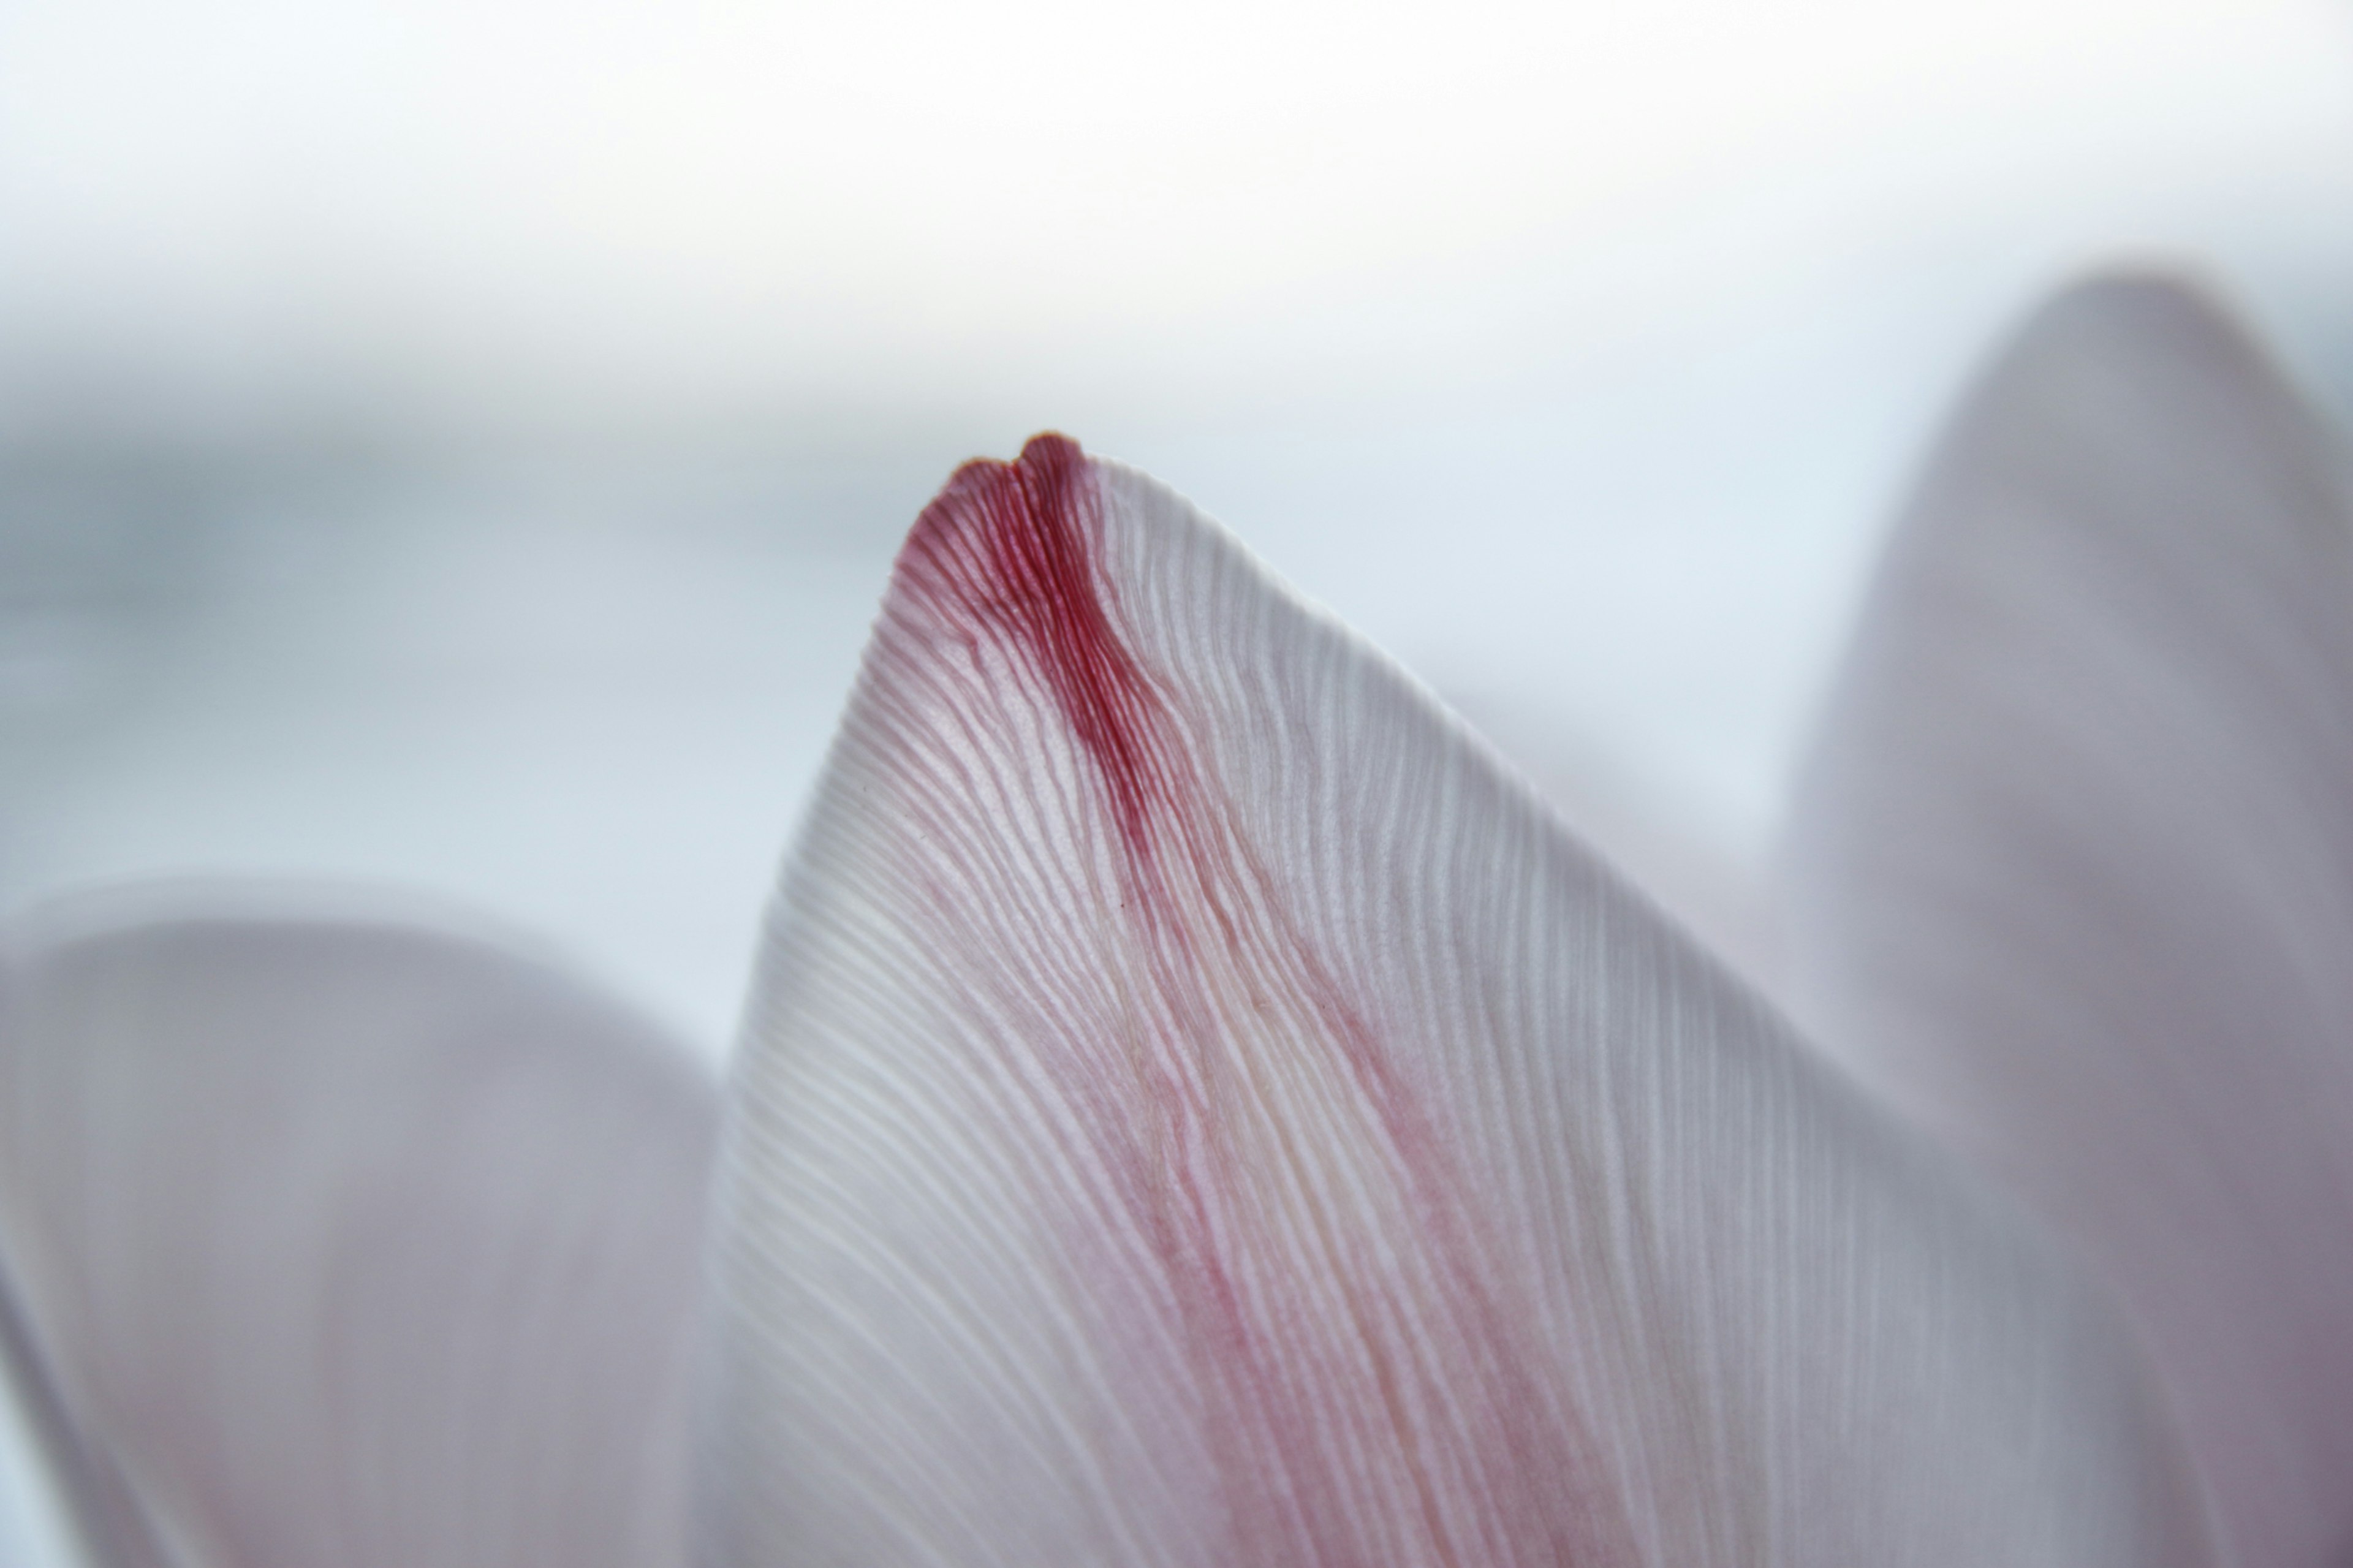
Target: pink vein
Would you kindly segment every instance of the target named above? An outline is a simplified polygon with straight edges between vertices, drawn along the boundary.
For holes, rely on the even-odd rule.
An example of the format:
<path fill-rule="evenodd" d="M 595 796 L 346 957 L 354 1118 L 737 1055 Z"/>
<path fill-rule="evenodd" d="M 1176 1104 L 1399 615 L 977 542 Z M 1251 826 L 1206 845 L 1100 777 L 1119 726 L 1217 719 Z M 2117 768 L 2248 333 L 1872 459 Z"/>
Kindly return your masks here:
<path fill-rule="evenodd" d="M 1248 1564 L 1612 1563 L 1631 1560 L 1620 1511 L 1597 1479 L 1590 1439 L 1556 1387 L 1501 1247 L 1422 1100 L 1292 915 L 1220 784 L 1200 763 L 1172 682 L 1146 669 L 1121 634 L 1096 551 L 1104 527 L 1100 479 L 1074 442 L 1051 434 L 1032 439 L 1016 464 L 968 463 L 918 521 L 901 563 L 899 589 L 930 612 L 944 644 L 988 638 L 1037 682 L 1077 749 L 1118 846 L 1124 921 L 1152 993 L 1125 1026 L 1134 1042 L 1070 1042 L 1050 1067 L 1090 1112 L 1130 1220 L 1147 1240 L 1176 1310 L 1228 1516 L 1219 1561 Z M 1110 1061 L 1125 1063 L 1124 1091 L 1101 1081 Z"/>

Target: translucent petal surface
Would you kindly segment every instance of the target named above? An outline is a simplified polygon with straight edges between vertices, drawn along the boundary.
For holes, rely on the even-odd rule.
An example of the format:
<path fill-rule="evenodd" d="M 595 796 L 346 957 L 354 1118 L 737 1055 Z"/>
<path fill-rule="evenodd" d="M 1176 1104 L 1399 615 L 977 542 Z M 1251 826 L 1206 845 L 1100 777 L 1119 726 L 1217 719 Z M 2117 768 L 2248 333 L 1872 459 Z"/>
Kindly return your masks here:
<path fill-rule="evenodd" d="M 55 1409 L 48 1423 L 104 1563 L 223 1565 L 649 1565 L 681 1557 L 685 1402 L 717 1092 L 702 1069 L 644 1025 L 553 969 L 472 939 L 364 913 L 311 914 L 316 900 L 217 895 L 113 897 L 50 910 L 7 931 L 0 975 L 0 1238 L 28 1350 Z"/>
<path fill-rule="evenodd" d="M 2321 430 L 2259 353 L 2208 303 L 2172 284 L 2116 279 L 2076 289 L 2045 309 L 1985 379 L 1948 435 L 1886 563 L 1807 785 L 1793 854 L 1803 980 L 1828 1037 L 1892 1093 L 2013 1182 L 2097 1256 L 2158 1353 L 2242 1561 L 2253 1568 L 2342 1563 L 2353 1547 L 2353 525 Z"/>
<path fill-rule="evenodd" d="M 1958 1185 L 1814 1068 L 1764 1011 L 1606 875 L 1407 679 L 1281 590 L 1225 535 L 1148 479 L 1041 437 L 1017 465 L 969 465 L 914 527 L 783 897 L 743 1050 L 725 1204 L 706 1560 L 839 1564 L 2148 1563 L 2199 1561 L 2200 1546 L 2114 1333 Z"/>

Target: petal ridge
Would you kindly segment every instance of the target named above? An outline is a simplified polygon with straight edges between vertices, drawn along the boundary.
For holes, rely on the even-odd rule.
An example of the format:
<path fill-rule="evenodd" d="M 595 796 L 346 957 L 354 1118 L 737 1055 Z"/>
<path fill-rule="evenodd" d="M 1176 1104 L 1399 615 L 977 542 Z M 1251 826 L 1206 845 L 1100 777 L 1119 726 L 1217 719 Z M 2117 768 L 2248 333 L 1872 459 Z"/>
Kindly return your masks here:
<path fill-rule="evenodd" d="M 705 1557 L 715 1563 L 794 1552 L 809 1563 L 1514 1563 L 2198 1561 L 2195 1529 L 2175 1531 L 2164 1445 L 2103 1317 L 1953 1175 L 1912 1152 L 1811 1064 L 1766 1010 L 1617 884 L 1428 696 L 1331 621 L 1302 607 L 1215 526 L 1145 477 L 1049 438 L 1014 465 L 967 467 L 914 529 L 778 903 L 740 1057 L 728 1173 Z M 1953 1500 L 1935 1441 L 1877 1439 L 1897 1400 L 1925 1389 L 1989 1479 Z M 1110 646 L 1057 681 L 1058 636 L 1096 616 Z M 1892 1294 L 1913 1318 L 1850 1353 L 1836 1336 L 1882 1315 Z M 2084 1483 L 2063 1500 L 2023 1468 L 2041 1459 Z M 1940 1302 L 1923 1282 L 1958 1273 L 1973 1289 Z M 1095 608 L 1022 602 L 1041 582 Z M 1089 711 L 1113 716 L 1124 738 L 1091 740 Z M 1000 543 L 1004 529 L 1052 531 L 1056 541 Z"/>

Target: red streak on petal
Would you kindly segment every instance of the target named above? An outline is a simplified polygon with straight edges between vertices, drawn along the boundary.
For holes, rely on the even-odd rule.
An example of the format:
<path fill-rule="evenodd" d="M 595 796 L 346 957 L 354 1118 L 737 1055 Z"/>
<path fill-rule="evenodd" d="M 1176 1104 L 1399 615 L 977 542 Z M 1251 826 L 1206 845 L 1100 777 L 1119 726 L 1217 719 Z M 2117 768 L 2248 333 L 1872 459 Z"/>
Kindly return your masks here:
<path fill-rule="evenodd" d="M 1120 1193 L 1115 1219 L 1145 1237 L 1177 1315 L 1229 1513 L 1221 1562 L 1253 1565 L 1619 1563 L 1633 1557 L 1617 1503 L 1596 1482 L 1590 1438 L 1541 1372 L 1530 1323 L 1480 1205 L 1420 1096 L 1300 926 L 1220 784 L 1202 764 L 1178 686 L 1147 669 L 1120 633 L 1117 605 L 1096 557 L 1104 525 L 1099 479 L 1074 442 L 1050 434 L 1030 440 L 1018 463 L 967 463 L 918 521 L 902 558 L 898 587 L 933 658 L 991 655 L 1014 670 L 1073 742 L 1117 850 L 1120 892 L 1106 963 L 1142 970 L 1115 1039 L 1032 1040 L 1080 1110 Z"/>
<path fill-rule="evenodd" d="M 1168 804 L 1169 787 L 1151 731 L 1160 719 L 1157 699 L 1111 625 L 1094 581 L 1090 536 L 1101 525 L 1094 479 L 1076 442 L 1050 433 L 1032 438 L 1015 465 L 979 461 L 965 465 L 924 520 L 935 531 L 955 531 L 976 539 L 987 552 L 979 568 L 987 596 L 977 607 L 1022 649 L 1050 687 L 1071 733 L 1094 763 L 1129 848 L 1140 860 L 1150 857 L 1145 819 L 1153 801 Z"/>

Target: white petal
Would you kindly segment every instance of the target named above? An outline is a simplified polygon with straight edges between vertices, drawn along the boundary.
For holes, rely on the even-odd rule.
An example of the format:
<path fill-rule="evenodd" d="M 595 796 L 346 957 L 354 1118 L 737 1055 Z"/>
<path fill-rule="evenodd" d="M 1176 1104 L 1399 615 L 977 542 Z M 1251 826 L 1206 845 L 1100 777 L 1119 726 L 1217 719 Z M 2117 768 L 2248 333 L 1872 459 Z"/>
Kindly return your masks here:
<path fill-rule="evenodd" d="M 1886 562 L 1809 779 L 1791 853 L 1803 973 L 1827 1035 L 1887 1090 L 2008 1178 L 2096 1255 L 2158 1353 L 2240 1560 L 2250 1568 L 2343 1563 L 2353 1549 L 2353 521 L 2321 431 L 2278 374 L 2213 306 L 2179 286 L 2122 279 L 2077 289 L 2044 309 L 1980 384 L 1944 444 Z"/>
<path fill-rule="evenodd" d="M 667 1564 L 682 1557 L 686 1395 L 718 1093 L 705 1072 L 653 1030 L 551 968 L 472 939 L 288 897 L 121 895 L 51 909 L 11 929 L 0 952 L 0 1244 L 84 1519 L 108 1563 L 407 1568 Z"/>
<path fill-rule="evenodd" d="M 1277 587 L 1222 533 L 1148 479 L 1042 437 L 1016 466 L 972 464 L 915 526 L 782 899 L 742 1058 L 723 1237 L 709 1560 L 850 1565 L 1233 1564 L 2145 1564 L 2201 1561 L 2200 1537 L 2114 1331 L 1952 1177 L 1826 1077 L 1758 1006 L 1607 875 L 1406 679 Z"/>

